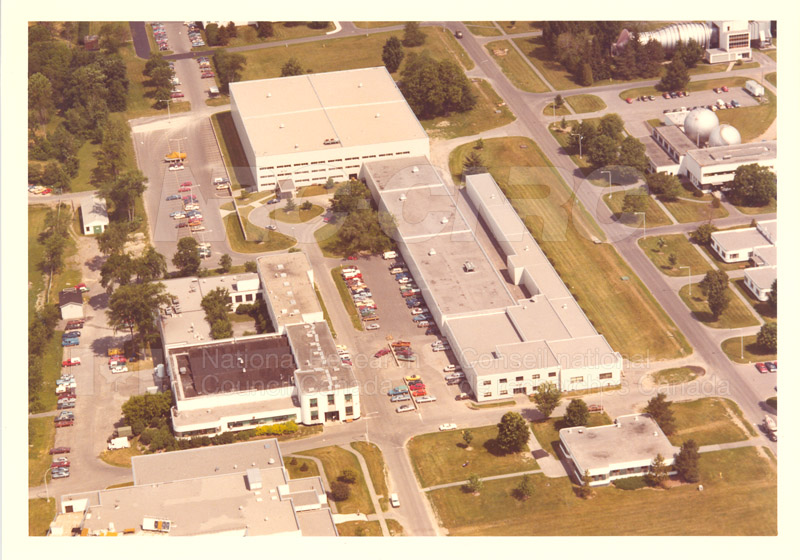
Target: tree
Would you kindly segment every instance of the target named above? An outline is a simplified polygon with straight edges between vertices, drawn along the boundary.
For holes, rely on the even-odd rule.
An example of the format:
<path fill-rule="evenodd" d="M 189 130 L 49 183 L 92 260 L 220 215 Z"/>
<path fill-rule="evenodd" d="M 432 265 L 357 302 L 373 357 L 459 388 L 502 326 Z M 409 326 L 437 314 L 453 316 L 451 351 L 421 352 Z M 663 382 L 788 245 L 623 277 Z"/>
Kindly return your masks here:
<path fill-rule="evenodd" d="M 523 449 L 530 437 L 530 430 L 525 420 L 519 413 L 513 412 L 508 412 L 501 417 L 501 422 L 497 425 L 498 429 L 497 444 L 504 452 L 517 452 Z"/>
<path fill-rule="evenodd" d="M 597 137 L 599 133 L 597 127 L 593 121 L 584 120 L 576 126 L 573 129 L 569 139 L 569 147 L 575 152 L 579 152 L 581 149 L 586 147 L 588 142 Z"/>
<path fill-rule="evenodd" d="M 524 475 L 518 484 L 513 491 L 513 496 L 521 501 L 525 501 L 533 495 L 534 488 L 533 484 L 530 479 L 529 475 Z"/>
<path fill-rule="evenodd" d="M 533 395 L 533 399 L 536 404 L 539 411 L 543 414 L 545 418 L 549 418 L 552 413 L 559 404 L 561 399 L 561 392 L 556 385 L 550 382 L 546 382 L 541 384 L 537 387 L 537 391 Z"/>
<path fill-rule="evenodd" d="M 70 178 L 63 168 L 59 163 L 51 161 L 45 165 L 44 171 L 42 177 L 42 182 L 46 185 L 58 189 L 69 190 L 70 184 Z"/>
<path fill-rule="evenodd" d="M 109 255 L 101 267 L 101 284 L 106 290 L 109 293 L 113 292 L 116 286 L 123 286 L 131 283 L 131 281 L 136 272 L 135 262 L 128 253 L 116 253 Z"/>
<path fill-rule="evenodd" d="M 668 257 L 668 261 L 671 269 L 672 269 L 676 266 L 678 261 L 677 257 L 675 253 L 670 253 Z"/>
<path fill-rule="evenodd" d="M 257 21 L 256 24 L 257 36 L 261 38 L 266 38 L 274 36 L 274 30 L 272 22 L 266 21 Z"/>
<path fill-rule="evenodd" d="M 651 486 L 663 487 L 668 479 L 668 468 L 664 463 L 664 458 L 659 452 L 653 460 L 648 473 L 643 477 L 646 483 Z"/>
<path fill-rule="evenodd" d="M 777 277 L 771 285 L 771 289 L 767 296 L 768 298 L 767 300 L 769 304 L 771 310 L 775 313 L 777 313 L 778 308 L 777 281 Z"/>
<path fill-rule="evenodd" d="M 347 500 L 350 496 L 350 486 L 347 484 L 337 480 L 332 482 L 331 483 L 331 496 L 333 500 L 338 502 Z"/>
<path fill-rule="evenodd" d="M 206 41 L 209 46 L 216 46 L 224 44 L 220 33 L 221 29 L 219 25 L 215 23 L 210 23 L 205 26 Z"/>
<path fill-rule="evenodd" d="M 625 213 L 634 213 L 645 212 L 647 207 L 647 195 L 645 194 L 629 193 L 624 196 L 622 210 Z"/>
<path fill-rule="evenodd" d="M 296 210 L 297 206 L 293 198 L 289 198 L 286 202 L 284 209 L 284 212 L 288 213 L 289 212 Z"/>
<path fill-rule="evenodd" d="M 736 171 L 731 186 L 730 195 L 737 203 L 749 206 L 763 206 L 769 204 L 771 198 L 777 198 L 777 177 L 770 169 L 754 163 L 752 164 L 739 166 Z"/>
<path fill-rule="evenodd" d="M 576 490 L 577 495 L 582 498 L 587 499 L 591 497 L 595 493 L 591 486 L 592 478 L 587 468 L 584 473 L 582 478 L 581 483 Z"/>
<path fill-rule="evenodd" d="M 772 353 L 777 352 L 777 323 L 773 322 L 766 322 L 761 328 L 756 337 L 756 342 L 759 347 L 767 352 Z"/>
<path fill-rule="evenodd" d="M 483 149 L 485 146 L 484 140 L 481 138 L 480 138 L 476 141 L 475 148 L 473 149 L 478 150 L 483 150 Z"/>
<path fill-rule="evenodd" d="M 122 406 L 123 418 L 126 425 L 131 427 L 134 435 L 139 435 L 147 428 L 156 428 L 170 416 L 170 410 L 173 404 L 172 391 L 160 392 L 162 393 L 151 394 L 135 395 L 129 398 Z"/>
<path fill-rule="evenodd" d="M 369 208 L 369 201 L 372 196 L 367 186 L 359 180 L 351 180 L 341 188 L 337 190 L 332 199 L 331 204 L 331 210 L 334 215 L 333 221 L 339 216 L 345 216 L 357 210 L 365 209 Z"/>
<path fill-rule="evenodd" d="M 229 21 L 229 22 L 226 27 L 228 37 L 232 38 L 236 38 L 238 35 L 237 29 L 235 24 L 233 21 Z"/>
<path fill-rule="evenodd" d="M 302 211 L 308 211 L 312 209 L 314 204 L 310 203 L 312 202 L 307 200 L 300 204 L 299 209 Z"/>
<path fill-rule="evenodd" d="M 604 167 L 614 162 L 617 158 L 617 144 L 613 139 L 604 135 L 595 138 L 584 144 L 586 148 L 586 153 L 589 161 L 593 166 L 600 167 Z"/>
<path fill-rule="evenodd" d="M 357 475 L 354 471 L 349 469 L 344 469 L 338 477 L 339 481 L 349 484 L 355 483 L 357 479 Z"/>
<path fill-rule="evenodd" d="M 225 252 L 220 258 L 219 262 L 219 266 L 220 270 L 224 273 L 228 273 L 230 271 L 232 264 L 232 259 L 230 255 Z"/>
<path fill-rule="evenodd" d="M 35 73 L 28 78 L 28 108 L 36 113 L 39 125 L 43 126 L 49 122 L 51 112 L 54 108 L 53 97 L 53 88 L 49 79 L 41 73 Z"/>
<path fill-rule="evenodd" d="M 633 136 L 628 136 L 620 143 L 617 165 L 628 167 L 635 169 L 643 174 L 648 168 L 648 160 L 645 151 L 645 147 L 643 143 Z"/>
<path fill-rule="evenodd" d="M 116 53 L 126 42 L 130 40 L 129 26 L 126 24 L 109 23 L 102 24 L 98 32 L 99 44 L 100 48 L 111 53 Z"/>
<path fill-rule="evenodd" d="M 227 94 L 229 90 L 228 84 L 234 82 L 241 80 L 241 72 L 245 65 L 247 59 L 242 55 L 238 53 L 231 53 L 224 50 L 219 50 L 213 55 L 215 65 L 220 82 L 220 91 Z"/>
<path fill-rule="evenodd" d="M 658 76 L 661 70 L 661 64 L 665 58 L 665 54 L 664 49 L 660 42 L 656 40 L 651 40 L 640 47 L 637 59 L 637 69 L 639 77 L 648 78 L 654 78 Z"/>
<path fill-rule="evenodd" d="M 563 106 L 565 102 L 564 103 L 564 98 L 560 95 L 562 94 L 557 94 L 557 95 L 554 101 L 554 104 L 557 109 Z"/>
<path fill-rule="evenodd" d="M 567 425 L 571 427 L 576 426 L 584 426 L 587 424 L 589 417 L 589 410 L 587 404 L 581 399 L 573 399 L 567 407 L 564 419 Z"/>
<path fill-rule="evenodd" d="M 592 69 L 591 65 L 588 63 L 583 63 L 580 67 L 580 71 L 578 77 L 578 83 L 584 86 L 591 86 L 594 81 Z"/>
<path fill-rule="evenodd" d="M 103 186 L 100 190 L 101 194 L 114 201 L 116 211 L 123 212 L 127 214 L 128 221 L 133 221 L 135 216 L 135 201 L 145 191 L 147 179 L 138 169 L 132 169 L 123 173 L 112 183 Z"/>
<path fill-rule="evenodd" d="M 660 199 L 667 202 L 674 201 L 678 200 L 682 192 L 682 188 L 679 180 L 676 179 L 667 183 L 662 194 L 661 193 Z M 716 197 L 712 199 L 711 207 L 714 207 L 714 202 L 720 203 Z"/>
<path fill-rule="evenodd" d="M 95 236 L 100 252 L 107 256 L 114 254 L 119 254 L 123 252 L 126 241 L 127 242 L 130 229 L 130 224 L 126 222 L 110 222 L 106 227 L 103 233 Z"/>
<path fill-rule="evenodd" d="M 301 75 L 304 73 L 302 66 L 297 58 L 291 57 L 283 66 L 281 72 L 281 76 L 283 77 Z"/>
<path fill-rule="evenodd" d="M 719 229 L 711 223 L 707 223 L 700 226 L 690 234 L 691 239 L 698 244 L 708 246 L 711 241 L 711 234 Z"/>
<path fill-rule="evenodd" d="M 170 303 L 169 297 L 166 293 L 164 283 L 143 283 L 141 284 L 129 284 L 117 287 L 110 296 L 107 314 L 109 325 L 116 329 L 127 328 L 133 337 L 134 329 L 138 331 L 143 338 L 156 331 L 155 317 L 158 312 L 159 306 Z"/>
<path fill-rule="evenodd" d="M 687 68 L 694 68 L 703 58 L 705 54 L 703 45 L 693 39 L 689 39 L 687 43 L 679 42 L 673 54 L 673 61 L 678 57 Z"/>
<path fill-rule="evenodd" d="M 708 294 L 707 301 L 708 305 L 714 319 L 717 321 L 727 308 L 730 301 L 729 291 L 716 291 Z"/>
<path fill-rule="evenodd" d="M 461 67 L 449 60 L 437 61 L 425 53 L 419 55 L 409 55 L 401 73 L 400 89 L 417 117 L 421 119 L 427 119 L 470 110 L 476 105 L 477 101 L 473 88 Z"/>
<path fill-rule="evenodd" d="M 721 270 L 711 270 L 706 274 L 704 278 L 699 284 L 699 286 L 707 298 L 714 293 L 725 292 L 728 286 L 729 280 L 728 274 Z"/>
<path fill-rule="evenodd" d="M 425 43 L 426 37 L 425 33 L 421 29 L 418 22 L 406 22 L 404 29 L 404 34 L 402 44 L 407 47 L 413 47 L 420 46 Z"/>
<path fill-rule="evenodd" d="M 696 443 L 693 439 L 689 439 L 682 444 L 681 449 L 675 459 L 675 467 L 678 473 L 683 480 L 689 483 L 694 483 L 699 482 L 700 478 L 699 469 L 699 457 L 698 447 Z"/>
<path fill-rule="evenodd" d="M 244 263 L 245 271 L 248 272 L 257 272 L 258 268 L 256 261 L 247 261 Z"/>
<path fill-rule="evenodd" d="M 197 251 L 198 243 L 193 237 L 184 237 L 178 241 L 177 250 L 172 259 L 172 263 L 178 268 L 181 276 L 191 276 L 197 274 L 201 264 L 201 259 Z"/>
<path fill-rule="evenodd" d="M 463 164 L 463 176 L 484 173 L 486 173 L 487 170 L 484 164 L 481 154 L 474 150 L 465 157 Z"/>
<path fill-rule="evenodd" d="M 462 432 L 462 438 L 467 448 L 469 448 L 472 441 L 473 441 L 474 437 L 473 433 L 468 429 L 467 429 Z"/>
<path fill-rule="evenodd" d="M 102 140 L 100 148 L 95 153 L 97 164 L 93 172 L 93 180 L 97 185 L 116 180 L 125 166 L 125 153 L 130 140 L 130 129 L 124 121 L 114 119 L 107 122 L 102 131 Z"/>
<path fill-rule="evenodd" d="M 468 482 L 465 486 L 466 490 L 475 494 L 479 493 L 483 486 L 483 482 L 477 474 L 473 474 L 468 478 Z"/>
<path fill-rule="evenodd" d="M 666 393 L 659 392 L 658 394 L 650 399 L 644 411 L 652 417 L 666 435 L 671 435 L 674 431 L 674 414 L 671 408 L 671 404 L 666 399 Z"/>
<path fill-rule="evenodd" d="M 405 55 L 400 41 L 396 36 L 391 36 L 386 42 L 383 47 L 382 60 L 387 69 L 391 73 L 395 73 L 399 68 Z"/>
<path fill-rule="evenodd" d="M 670 175 L 664 172 L 647 174 L 646 181 L 650 194 L 661 195 L 668 189 L 671 184 L 677 184 L 680 188 L 680 181 L 674 175 Z"/>
<path fill-rule="evenodd" d="M 324 186 L 325 189 L 328 190 L 332 189 L 335 187 L 335 183 L 332 177 L 329 177 L 326 182 Z"/>
<path fill-rule="evenodd" d="M 138 282 L 150 282 L 165 277 L 167 270 L 166 258 L 151 245 L 149 244 L 140 257 L 134 261 Z"/>
<path fill-rule="evenodd" d="M 659 90 L 666 91 L 683 90 L 689 82 L 689 76 L 688 71 L 682 59 L 673 57 L 673 61 L 667 66 L 666 72 L 657 86 Z"/>
<path fill-rule="evenodd" d="M 606 136 L 612 139 L 616 142 L 618 142 L 623 138 L 624 122 L 620 116 L 616 113 L 611 113 L 603 116 L 600 120 L 598 128 L 599 134 Z"/>

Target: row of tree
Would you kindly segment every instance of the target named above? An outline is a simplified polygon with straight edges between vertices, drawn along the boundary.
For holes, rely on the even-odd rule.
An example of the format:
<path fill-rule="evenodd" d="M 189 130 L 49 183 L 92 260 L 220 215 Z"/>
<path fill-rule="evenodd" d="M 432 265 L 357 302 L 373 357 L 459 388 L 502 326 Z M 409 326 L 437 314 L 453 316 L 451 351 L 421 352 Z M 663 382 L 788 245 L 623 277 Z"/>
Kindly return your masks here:
<path fill-rule="evenodd" d="M 241 54 L 228 52 L 221 49 L 214 53 L 213 59 L 220 85 L 220 91 L 223 93 L 229 93 L 229 83 L 241 81 L 241 73 L 246 63 L 246 58 Z"/>
<path fill-rule="evenodd" d="M 571 129 L 568 146 L 573 153 L 585 154 L 590 164 L 598 168 L 613 165 L 618 166 L 617 173 L 619 180 L 626 180 L 627 175 L 635 175 L 637 178 L 647 170 L 648 164 L 644 145 L 636 138 L 624 135 L 624 122 L 618 114 L 612 112 L 602 117 L 599 121 L 584 120 Z"/>
<path fill-rule="evenodd" d="M 231 308 L 230 295 L 227 288 L 218 287 L 211 291 L 202 298 L 201 305 L 205 312 L 207 321 L 211 327 L 211 337 L 214 339 L 223 339 L 232 337 L 233 333 L 231 324 L 228 314 Z"/>

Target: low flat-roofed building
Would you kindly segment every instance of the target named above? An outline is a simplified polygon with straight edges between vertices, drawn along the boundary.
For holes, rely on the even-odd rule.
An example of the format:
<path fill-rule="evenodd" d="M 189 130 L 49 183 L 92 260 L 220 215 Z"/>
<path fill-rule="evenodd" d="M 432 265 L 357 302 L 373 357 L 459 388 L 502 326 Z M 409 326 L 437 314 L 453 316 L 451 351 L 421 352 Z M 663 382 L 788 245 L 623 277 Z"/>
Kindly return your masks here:
<path fill-rule="evenodd" d="M 663 172 L 672 175 L 677 175 L 681 165 L 673 159 L 651 136 L 638 138 L 645 147 L 645 154 L 648 160 L 649 171 L 653 173 Z"/>
<path fill-rule="evenodd" d="M 106 202 L 103 198 L 93 195 L 82 199 L 80 205 L 82 230 L 85 235 L 95 235 L 102 234 L 108 226 L 109 222 Z"/>
<path fill-rule="evenodd" d="M 756 266 L 777 266 L 777 246 L 773 245 L 763 247 L 758 247 L 754 249 L 752 259 Z"/>
<path fill-rule="evenodd" d="M 590 486 L 606 485 L 615 480 L 635 476 L 641 476 L 649 472 L 651 464 L 658 454 L 662 455 L 665 466 L 672 466 L 679 449 L 673 446 L 656 422 L 647 414 L 631 414 L 616 418 L 614 424 L 588 428 L 580 426 L 559 429 L 560 443 L 570 467 L 571 474 L 581 482 L 587 470 L 591 478 Z"/>
<path fill-rule="evenodd" d="M 728 263 L 745 262 L 752 258 L 756 249 L 767 249 L 777 245 L 777 220 L 767 220 L 769 221 L 758 222 L 756 227 L 713 232 L 711 236 L 711 247 L 723 261 Z"/>
<path fill-rule="evenodd" d="M 683 156 L 690 150 L 697 149 L 698 145 L 693 140 L 688 137 L 680 127 L 673 125 L 671 126 L 661 126 L 653 128 L 652 137 L 657 144 L 661 146 L 676 163 L 680 163 Z"/>
<path fill-rule="evenodd" d="M 357 175 L 363 161 L 378 160 L 429 154 L 428 136 L 385 67 L 376 67 L 231 83 L 231 104 L 232 116 L 259 190 L 274 188 L 282 179 L 292 179 L 297 187 L 325 183 L 329 177 L 340 181 Z"/>
<path fill-rule="evenodd" d="M 257 259 L 259 276 L 263 287 L 264 297 L 267 302 L 273 324 L 279 333 L 283 333 L 287 325 L 324 321 L 322 310 L 314 288 L 313 271 L 307 256 L 301 252 L 264 256 Z"/>
<path fill-rule="evenodd" d="M 744 278 L 745 284 L 756 297 L 759 301 L 766 301 L 769 295 L 772 291 L 773 282 L 777 279 L 777 266 L 763 266 L 759 267 L 746 269 Z"/>
<path fill-rule="evenodd" d="M 696 187 L 707 191 L 714 186 L 720 186 L 733 180 L 738 167 L 755 163 L 774 171 L 777 163 L 777 142 L 773 140 L 741 144 L 712 147 L 688 150 L 682 164 L 685 174 Z"/>
<path fill-rule="evenodd" d="M 338 536 L 320 476 L 290 481 L 276 439 L 257 441 L 141 456 L 132 462 L 134 486 L 61 495 L 53 535 L 114 536 L 122 535 L 147 536 L 185 536 L 208 535 L 255 536 L 295 535 L 300 536 Z M 62 517 L 71 523 L 71 528 L 57 522 Z"/>

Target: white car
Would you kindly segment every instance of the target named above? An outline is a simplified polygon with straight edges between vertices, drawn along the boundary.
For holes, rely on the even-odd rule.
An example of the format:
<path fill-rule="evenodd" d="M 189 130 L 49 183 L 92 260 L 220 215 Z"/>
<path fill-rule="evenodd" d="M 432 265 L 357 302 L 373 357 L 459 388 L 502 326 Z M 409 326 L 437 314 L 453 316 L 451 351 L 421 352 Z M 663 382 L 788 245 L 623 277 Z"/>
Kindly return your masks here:
<path fill-rule="evenodd" d="M 375 323 L 365 326 L 366 330 L 376 330 L 380 328 L 380 325 L 376 323 Z"/>
<path fill-rule="evenodd" d="M 390 500 L 392 507 L 396 508 L 400 506 L 400 504 L 398 496 L 395 492 L 390 495 Z"/>
<path fill-rule="evenodd" d="M 398 407 L 397 406 L 396 411 L 398 413 L 414 411 L 414 407 L 411 405 L 402 405 Z"/>
<path fill-rule="evenodd" d="M 432 402 L 436 401 L 436 397 L 431 395 L 423 395 L 425 396 L 416 397 L 416 402 L 419 403 Z"/>
<path fill-rule="evenodd" d="M 128 372 L 128 370 L 127 366 L 123 365 L 119 365 L 111 368 L 111 372 L 116 374 L 117 373 L 121 373 Z"/>
<path fill-rule="evenodd" d="M 267 228 L 268 230 L 272 230 L 273 231 L 277 230 L 277 226 L 275 225 L 268 225 Z"/>
<path fill-rule="evenodd" d="M 457 425 L 453 423 L 446 423 L 439 426 L 439 431 L 446 431 L 455 430 L 457 429 Z"/>
<path fill-rule="evenodd" d="M 455 371 L 456 367 L 455 365 L 451 364 L 448 365 L 443 368 L 444 373 L 445 372 L 451 372 Z"/>

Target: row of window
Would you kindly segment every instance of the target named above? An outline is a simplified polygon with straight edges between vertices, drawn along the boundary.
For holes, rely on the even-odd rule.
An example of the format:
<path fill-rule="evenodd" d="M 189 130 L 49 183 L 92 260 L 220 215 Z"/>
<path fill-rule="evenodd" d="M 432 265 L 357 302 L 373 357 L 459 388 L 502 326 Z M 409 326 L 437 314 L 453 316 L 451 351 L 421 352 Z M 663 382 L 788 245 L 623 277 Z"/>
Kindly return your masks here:
<path fill-rule="evenodd" d="M 262 295 L 259 291 L 258 293 L 256 293 L 254 299 L 254 294 L 234 295 L 230 296 L 232 303 L 253 302 L 251 301 L 262 299 Z"/>
<path fill-rule="evenodd" d="M 609 372 L 599 374 L 599 379 L 608 379 L 612 378 L 613 373 Z M 579 383 L 584 381 L 584 377 L 571 377 L 571 383 Z M 557 372 L 548 372 L 548 378 L 552 378 L 557 376 Z M 482 385 L 486 386 L 491 385 L 492 381 L 490 380 L 483 380 Z M 524 376 L 517 376 L 515 379 L 516 382 L 520 382 L 524 381 Z M 532 374 L 531 378 L 534 380 L 540 379 L 540 374 Z M 497 381 L 501 384 L 507 383 L 507 378 L 502 378 Z"/>
<path fill-rule="evenodd" d="M 327 394 L 327 405 L 335 405 L 335 394 Z M 318 407 L 318 398 L 312 398 L 308 401 L 311 408 L 315 408 Z M 353 398 L 352 392 L 345 395 L 345 402 L 352 402 Z"/>
<path fill-rule="evenodd" d="M 348 416 L 353 416 L 353 407 L 348 405 L 345 409 L 345 415 Z M 312 411 L 311 414 L 311 421 L 315 421 L 319 419 L 319 412 L 317 411 Z"/>
<path fill-rule="evenodd" d="M 295 414 L 285 415 L 273 417 L 268 417 L 256 419 L 243 420 L 230 422 L 227 425 L 229 429 L 246 426 L 259 425 L 270 423 L 280 423 L 289 421 L 297 418 Z"/>

